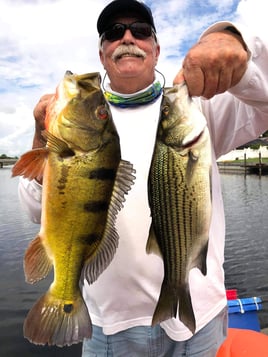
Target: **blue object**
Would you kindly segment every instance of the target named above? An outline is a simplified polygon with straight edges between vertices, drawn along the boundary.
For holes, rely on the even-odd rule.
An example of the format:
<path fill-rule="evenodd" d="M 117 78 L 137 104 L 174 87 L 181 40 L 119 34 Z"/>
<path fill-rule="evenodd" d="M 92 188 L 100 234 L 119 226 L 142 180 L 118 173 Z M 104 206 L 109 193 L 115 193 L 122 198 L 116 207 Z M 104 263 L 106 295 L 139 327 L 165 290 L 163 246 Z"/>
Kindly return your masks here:
<path fill-rule="evenodd" d="M 261 300 L 259 297 L 253 297 L 251 298 L 245 298 L 232 300 L 228 300 L 228 313 L 229 321 L 228 326 L 231 328 L 249 329 L 251 330 L 260 331 L 260 324 L 258 318 L 257 311 L 262 309 Z"/>

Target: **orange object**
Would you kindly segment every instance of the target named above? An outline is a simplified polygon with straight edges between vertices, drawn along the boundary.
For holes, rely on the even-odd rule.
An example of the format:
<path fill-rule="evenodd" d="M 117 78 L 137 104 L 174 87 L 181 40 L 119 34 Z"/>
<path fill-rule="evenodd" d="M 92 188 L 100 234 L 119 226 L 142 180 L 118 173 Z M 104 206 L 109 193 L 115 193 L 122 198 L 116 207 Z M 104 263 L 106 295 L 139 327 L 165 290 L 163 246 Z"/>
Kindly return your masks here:
<path fill-rule="evenodd" d="M 227 338 L 221 346 L 217 353 L 216 357 L 268 357 L 268 336 L 262 333 L 251 330 L 239 329 L 229 328 Z"/>

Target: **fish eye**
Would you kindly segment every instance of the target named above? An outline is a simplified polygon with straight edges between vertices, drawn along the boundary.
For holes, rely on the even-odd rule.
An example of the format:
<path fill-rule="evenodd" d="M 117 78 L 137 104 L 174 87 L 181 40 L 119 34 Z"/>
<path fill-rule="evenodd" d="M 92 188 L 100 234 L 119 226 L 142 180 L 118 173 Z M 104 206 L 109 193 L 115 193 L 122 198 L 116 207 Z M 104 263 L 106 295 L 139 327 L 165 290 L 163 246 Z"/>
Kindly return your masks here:
<path fill-rule="evenodd" d="M 97 109 L 97 118 L 101 120 L 105 120 L 108 119 L 109 116 L 107 108 L 104 106 L 99 106 Z"/>
<path fill-rule="evenodd" d="M 166 105 L 165 106 L 164 105 L 162 109 L 162 113 L 165 117 L 166 116 L 169 114 L 169 107 L 170 106 Z"/>

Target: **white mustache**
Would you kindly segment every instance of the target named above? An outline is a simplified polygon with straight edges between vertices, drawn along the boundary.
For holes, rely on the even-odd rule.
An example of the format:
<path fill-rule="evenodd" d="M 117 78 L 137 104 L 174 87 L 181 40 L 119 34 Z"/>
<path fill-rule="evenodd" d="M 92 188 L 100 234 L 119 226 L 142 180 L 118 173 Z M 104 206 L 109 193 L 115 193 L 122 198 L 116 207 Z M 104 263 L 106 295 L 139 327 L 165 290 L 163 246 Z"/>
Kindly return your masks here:
<path fill-rule="evenodd" d="M 116 48 L 112 55 L 112 60 L 114 61 L 124 56 L 125 55 L 130 55 L 139 57 L 146 58 L 146 53 L 138 47 L 135 45 L 126 45 L 122 44 Z"/>

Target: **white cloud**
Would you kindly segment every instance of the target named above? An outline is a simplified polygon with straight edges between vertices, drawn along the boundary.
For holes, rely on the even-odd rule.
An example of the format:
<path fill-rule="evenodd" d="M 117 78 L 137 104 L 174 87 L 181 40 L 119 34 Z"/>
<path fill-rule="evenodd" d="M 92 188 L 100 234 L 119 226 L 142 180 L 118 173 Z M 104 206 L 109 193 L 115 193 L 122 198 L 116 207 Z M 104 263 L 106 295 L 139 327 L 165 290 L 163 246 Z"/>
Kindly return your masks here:
<path fill-rule="evenodd" d="M 10 108 L 5 112 L 1 111 L 0 124 L 1 131 L 0 134 L 0 144 L 2 152 L 10 155 L 15 156 L 26 151 L 25 145 L 25 141 L 32 142 L 34 130 L 33 123 L 32 114 L 32 110 L 24 104 L 20 103 L 15 110 Z M 30 147 L 28 145 L 28 150 Z M 16 118 L 16 120 L 13 119 Z"/>
<path fill-rule="evenodd" d="M 0 93 L 1 97 L 0 106 L 0 154 L 19 155 L 31 147 L 34 124 L 32 112 L 41 95 L 54 91 L 58 83 L 67 69 L 77 73 L 97 71 L 103 72 L 98 57 L 98 35 L 96 29 L 96 23 L 99 13 L 111 0 L 0 0 Z M 236 16 L 240 21 L 264 28 L 266 21 L 264 8 L 265 2 L 258 0 L 211 0 L 207 3 L 193 0 L 148 0 L 144 2 L 151 7 L 153 12 L 161 47 L 161 54 L 158 69 L 165 74 L 167 85 L 171 85 L 175 74 L 179 71 L 182 60 L 188 48 L 193 45 L 205 28 L 212 23 L 219 20 L 230 20 Z M 237 14 L 234 12 L 239 2 Z"/>
<path fill-rule="evenodd" d="M 229 9 L 233 7 L 237 2 L 238 1 L 232 0 L 220 0 L 222 1 L 214 0 L 208 0 L 207 3 L 209 6 L 213 6 L 220 11 L 224 11 Z"/>
<path fill-rule="evenodd" d="M 19 155 L 31 147 L 32 137 L 28 135 L 30 127 L 32 134 L 34 123 L 32 113 L 34 105 L 42 94 L 53 91 L 67 69 L 80 73 L 91 71 L 100 71 L 101 67 L 99 63 L 97 50 L 98 36 L 96 30 L 96 18 L 106 2 L 97 0 L 79 0 L 75 2 L 70 0 L 15 1 L 1 0 L 0 23 L 0 93 L 1 97 L 0 108 L 0 153 Z M 12 130 L 12 134 L 4 135 Z"/>

